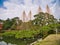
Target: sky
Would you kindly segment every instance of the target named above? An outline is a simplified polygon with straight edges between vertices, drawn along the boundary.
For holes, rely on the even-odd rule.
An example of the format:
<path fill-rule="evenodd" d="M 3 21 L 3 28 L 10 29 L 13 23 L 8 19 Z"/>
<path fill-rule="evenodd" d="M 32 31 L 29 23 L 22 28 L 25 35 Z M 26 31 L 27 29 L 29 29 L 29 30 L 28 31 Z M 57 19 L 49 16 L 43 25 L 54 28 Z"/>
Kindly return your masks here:
<path fill-rule="evenodd" d="M 32 13 L 32 18 L 33 20 L 33 15 L 37 14 L 39 12 L 37 10 L 39 6 L 40 6 L 43 12 L 46 12 L 46 6 L 47 4 L 50 8 L 51 12 L 51 14 L 53 14 L 55 18 L 59 19 L 60 17 L 60 0 L 0 0 L 0 19 L 4 19 L 5 21 L 5 19 L 10 18 L 10 19 L 16 17 L 20 17 L 18 18 L 22 19 L 22 16 L 23 10 L 24 12 L 25 10 L 27 17 L 30 10 Z M 29 18 L 29 17 L 28 16 L 28 18 Z"/>

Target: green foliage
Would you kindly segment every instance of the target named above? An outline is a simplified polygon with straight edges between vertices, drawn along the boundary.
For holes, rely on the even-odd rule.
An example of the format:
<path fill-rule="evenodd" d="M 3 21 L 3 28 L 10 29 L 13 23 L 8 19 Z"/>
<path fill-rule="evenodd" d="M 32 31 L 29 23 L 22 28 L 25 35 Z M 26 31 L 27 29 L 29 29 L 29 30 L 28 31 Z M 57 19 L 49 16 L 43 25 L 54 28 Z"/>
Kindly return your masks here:
<path fill-rule="evenodd" d="M 60 29 L 60 24 L 57 24 L 57 29 Z"/>
<path fill-rule="evenodd" d="M 38 14 L 34 15 L 35 19 L 33 21 L 35 24 L 36 25 L 42 26 L 52 24 L 54 24 L 56 20 L 53 15 L 46 13 L 41 12 Z"/>
<path fill-rule="evenodd" d="M 22 30 L 18 32 L 15 36 L 17 38 L 32 38 L 36 35 L 38 34 L 38 29 L 37 31 L 33 30 Z"/>
<path fill-rule="evenodd" d="M 5 20 L 3 25 L 3 29 L 11 29 L 9 28 L 14 29 L 16 30 L 14 31 L 11 30 L 11 31 L 4 32 L 3 35 L 4 36 L 9 37 L 7 36 L 12 37 L 13 36 L 18 39 L 19 38 L 33 38 L 39 36 L 40 36 L 44 37 L 48 35 L 50 33 L 54 33 L 55 28 L 59 28 L 58 29 L 60 28 L 60 24 L 57 24 L 57 20 L 55 19 L 53 15 L 46 13 L 41 12 L 38 14 L 34 15 L 35 19 L 33 20 L 31 20 L 27 22 L 22 22 L 21 19 L 20 21 L 18 17 L 12 18 L 14 19 L 9 19 Z M 17 29 L 18 26 L 20 30 L 18 31 L 16 31 Z M 52 31 L 54 32 L 51 32 Z M 43 35 L 44 36 L 42 36 L 42 35 Z"/>
<path fill-rule="evenodd" d="M 52 29 L 48 26 L 43 26 L 43 28 L 42 26 L 40 30 L 43 32 L 41 32 L 43 36 L 44 39 L 48 34 L 48 30 L 49 31 Z"/>
<path fill-rule="evenodd" d="M 2 35 L 7 37 L 11 37 L 15 35 L 17 32 L 18 31 L 7 31 L 2 34 Z"/>
<path fill-rule="evenodd" d="M 3 30 L 15 29 L 16 29 L 17 23 L 18 21 L 18 25 L 21 25 L 22 21 L 18 19 L 20 18 L 19 17 L 15 17 L 11 19 L 8 18 L 7 20 L 1 20 L 0 18 L 0 22 L 3 22 Z"/>
<path fill-rule="evenodd" d="M 15 38 L 19 39 L 19 38 L 22 39 L 22 38 L 33 38 L 36 37 L 37 35 L 39 36 L 42 36 L 43 35 L 44 38 L 46 35 L 48 35 L 48 31 L 50 31 L 52 29 L 49 26 L 43 26 L 43 27 L 40 27 L 40 29 L 37 30 L 20 30 L 20 31 L 17 31 L 15 30 L 15 31 L 7 31 L 7 32 L 3 33 L 3 36 L 7 36 L 8 37 L 9 36 L 10 37 L 14 36 Z M 39 34 L 39 35 L 38 35 Z"/>
<path fill-rule="evenodd" d="M 32 38 L 40 32 L 37 30 L 21 30 L 19 31 L 9 31 L 2 34 L 3 36 L 10 37 L 14 36 L 14 37 L 18 39 L 19 38 Z"/>
<path fill-rule="evenodd" d="M 5 22 L 4 20 L 3 29 L 5 29 L 5 30 L 10 28 L 12 25 L 13 24 L 11 20 L 9 19 L 8 18 Z"/>
<path fill-rule="evenodd" d="M 16 36 L 14 37 L 19 38 L 24 38 L 27 37 L 25 38 L 33 37 L 32 31 L 24 30 L 20 31 L 16 34 Z"/>

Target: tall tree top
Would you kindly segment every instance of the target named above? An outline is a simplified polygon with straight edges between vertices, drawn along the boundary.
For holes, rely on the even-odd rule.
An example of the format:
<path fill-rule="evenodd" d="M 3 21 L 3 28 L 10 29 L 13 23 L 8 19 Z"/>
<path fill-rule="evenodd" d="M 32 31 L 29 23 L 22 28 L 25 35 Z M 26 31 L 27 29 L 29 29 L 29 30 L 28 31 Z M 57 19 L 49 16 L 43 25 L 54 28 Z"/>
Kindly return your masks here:
<path fill-rule="evenodd" d="M 24 10 L 23 12 L 23 16 L 22 17 L 24 22 L 25 22 L 26 14 Z"/>
<path fill-rule="evenodd" d="M 42 10 L 40 6 L 38 8 L 38 13 L 42 12 Z"/>
<path fill-rule="evenodd" d="M 30 19 L 28 20 L 31 20 L 32 16 L 31 18 L 32 14 L 31 9 L 29 13 L 29 17 Z"/>
<path fill-rule="evenodd" d="M 48 5 L 46 5 L 46 13 L 49 13 L 50 15 L 50 9 Z"/>
<path fill-rule="evenodd" d="M 23 15 L 26 15 L 25 11 L 23 11 Z"/>

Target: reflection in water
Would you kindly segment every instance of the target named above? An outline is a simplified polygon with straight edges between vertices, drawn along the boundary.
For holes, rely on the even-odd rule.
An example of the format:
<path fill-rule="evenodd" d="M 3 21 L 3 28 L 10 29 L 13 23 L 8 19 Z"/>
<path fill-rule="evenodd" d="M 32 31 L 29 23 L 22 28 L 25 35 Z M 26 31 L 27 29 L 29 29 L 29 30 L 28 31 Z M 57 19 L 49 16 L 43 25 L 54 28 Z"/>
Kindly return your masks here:
<path fill-rule="evenodd" d="M 0 39 L 0 45 L 30 45 L 30 43 L 34 42 L 36 39 L 29 38 L 25 39 L 17 39 L 14 37 L 3 37 L 3 39 Z"/>
<path fill-rule="evenodd" d="M 17 45 L 15 44 L 7 43 L 3 41 L 2 42 L 1 40 L 0 45 Z"/>

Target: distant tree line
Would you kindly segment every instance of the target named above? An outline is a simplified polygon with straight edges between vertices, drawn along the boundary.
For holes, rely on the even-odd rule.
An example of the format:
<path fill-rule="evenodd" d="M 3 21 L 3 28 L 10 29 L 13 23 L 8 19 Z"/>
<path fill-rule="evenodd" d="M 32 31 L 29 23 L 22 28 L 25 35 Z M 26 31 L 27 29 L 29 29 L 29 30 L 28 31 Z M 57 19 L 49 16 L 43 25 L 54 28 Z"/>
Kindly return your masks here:
<path fill-rule="evenodd" d="M 8 18 L 7 20 L 0 20 L 0 22 L 3 22 L 3 27 L 2 31 L 5 30 L 4 34 L 3 32 L 2 34 L 3 38 L 4 36 L 7 37 L 13 37 L 17 39 L 33 39 L 44 38 L 48 35 L 51 34 L 55 34 L 56 32 L 56 28 L 59 34 L 60 32 L 60 18 L 59 21 L 55 18 L 54 17 L 53 15 L 46 13 L 40 12 L 40 13 L 33 16 L 36 18 L 27 22 L 23 22 L 23 21 L 18 18 L 20 17 L 15 17 L 11 19 Z"/>
<path fill-rule="evenodd" d="M 38 14 L 34 15 L 34 18 L 36 18 L 27 22 L 23 22 L 23 21 L 18 18 L 20 17 L 15 17 L 11 19 L 8 18 L 7 20 L 1 20 L 0 18 L 0 22 L 3 22 L 3 29 L 1 30 L 7 30 L 12 29 L 10 30 L 14 30 L 18 29 L 16 30 L 28 29 L 32 29 L 33 27 L 33 29 L 37 27 L 38 28 L 39 26 L 39 28 L 44 26 L 47 25 L 60 24 L 60 18 L 59 21 L 55 18 L 54 17 L 53 15 L 46 13 L 41 12 Z M 58 28 L 60 27 L 59 25 Z"/>

